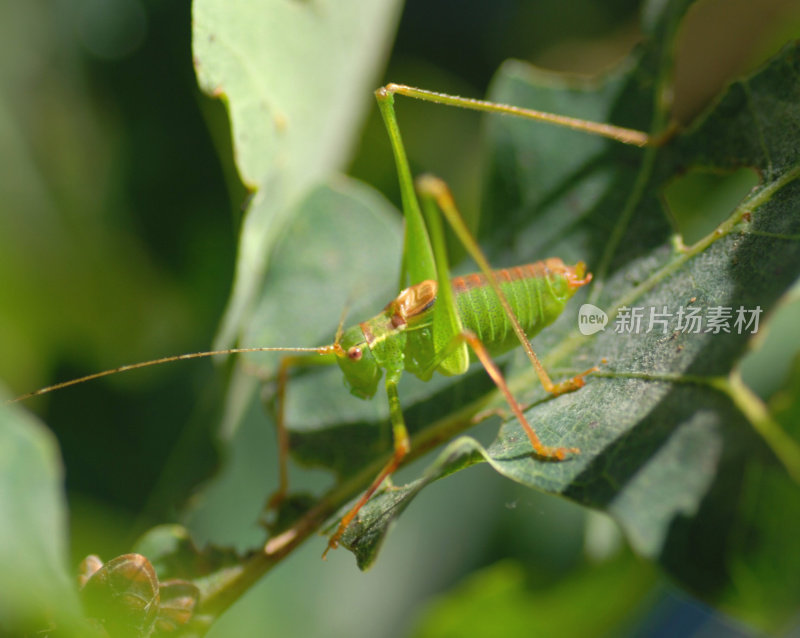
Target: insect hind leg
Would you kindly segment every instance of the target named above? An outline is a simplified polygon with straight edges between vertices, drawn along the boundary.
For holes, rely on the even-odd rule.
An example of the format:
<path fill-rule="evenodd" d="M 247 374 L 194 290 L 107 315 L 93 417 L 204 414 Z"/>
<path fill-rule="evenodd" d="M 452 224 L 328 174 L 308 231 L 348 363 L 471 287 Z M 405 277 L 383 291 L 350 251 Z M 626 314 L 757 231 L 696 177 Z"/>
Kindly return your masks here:
<path fill-rule="evenodd" d="M 454 336 L 447 348 L 437 355 L 433 365 L 448 356 L 449 352 L 458 348 L 465 343 L 471 348 L 489 375 L 503 395 L 508 405 L 527 435 L 533 447 L 535 454 L 543 459 L 559 461 L 565 459 L 571 455 L 580 454 L 580 449 L 572 447 L 558 447 L 548 446 L 542 443 L 538 435 L 525 416 L 522 408 L 513 395 L 502 373 L 497 365 L 493 360 L 481 340 L 472 331 L 465 330 Z M 564 391 L 571 391 L 583 384 L 583 377 L 592 372 L 594 368 L 567 381 L 573 383 L 578 386 Z"/>

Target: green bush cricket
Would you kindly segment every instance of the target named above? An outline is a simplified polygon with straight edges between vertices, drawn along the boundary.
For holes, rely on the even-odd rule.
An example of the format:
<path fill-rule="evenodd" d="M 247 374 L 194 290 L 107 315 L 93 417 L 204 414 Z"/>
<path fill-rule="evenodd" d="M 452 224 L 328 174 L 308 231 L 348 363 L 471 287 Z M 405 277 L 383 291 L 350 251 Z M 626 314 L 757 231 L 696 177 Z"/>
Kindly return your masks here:
<path fill-rule="evenodd" d="M 581 388 L 594 368 L 554 384 L 531 347 L 529 339 L 559 316 L 574 292 L 593 278 L 581 261 L 572 267 L 555 258 L 494 272 L 463 221 L 444 181 L 426 174 L 413 182 L 394 110 L 395 93 L 425 101 L 553 123 L 641 147 L 654 142 L 643 132 L 505 105 L 427 91 L 392 83 L 375 91 L 395 158 L 406 224 L 401 279 L 402 291 L 376 316 L 345 330 L 339 327 L 333 344 L 316 347 L 246 347 L 178 355 L 127 365 L 42 388 L 13 399 L 18 401 L 111 374 L 178 360 L 251 352 L 292 352 L 281 360 L 277 375 L 277 433 L 279 444 L 279 486 L 269 503 L 275 507 L 288 494 L 288 436 L 284 417 L 285 395 L 291 367 L 337 363 L 352 394 L 364 399 L 372 398 L 384 373 L 394 442 L 394 454 L 353 507 L 347 512 L 330 538 L 323 557 L 339 543 L 340 538 L 365 503 L 401 463 L 411 447 L 396 386 L 405 370 L 427 381 L 435 371 L 447 376 L 466 373 L 471 359 L 480 361 L 503 395 L 530 440 L 534 455 L 545 460 L 561 460 L 580 451 L 576 448 L 547 446 L 540 441 L 492 358 L 522 344 L 545 390 L 555 396 Z M 440 214 L 444 216 L 479 267 L 480 273 L 450 279 Z"/>

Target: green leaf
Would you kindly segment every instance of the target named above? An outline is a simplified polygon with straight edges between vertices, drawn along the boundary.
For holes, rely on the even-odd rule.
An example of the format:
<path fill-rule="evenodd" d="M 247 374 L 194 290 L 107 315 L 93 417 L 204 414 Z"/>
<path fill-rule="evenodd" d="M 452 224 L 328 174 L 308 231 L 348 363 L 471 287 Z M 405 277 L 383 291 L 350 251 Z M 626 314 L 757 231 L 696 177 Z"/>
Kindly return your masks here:
<path fill-rule="evenodd" d="M 619 334 L 609 328 L 591 338 L 569 335 L 550 351 L 550 362 L 609 360 L 600 379 L 578 393 L 545 404 L 527 413 L 532 423 L 551 443 L 580 446 L 583 453 L 573 461 L 535 473 L 521 459 L 526 443 L 514 423 L 505 427 L 490 453 L 507 464 L 505 474 L 528 485 L 556 493 L 610 512 L 619 522 L 636 551 L 659 560 L 690 589 L 713 601 L 726 597 L 731 566 L 743 549 L 739 536 L 751 521 L 738 520 L 736 510 L 747 489 L 742 466 L 769 467 L 776 462 L 753 432 L 746 413 L 717 380 L 725 377 L 743 354 L 751 334 L 732 328 L 730 334 L 689 334 L 678 330 L 674 316 L 666 333 Z M 792 133 L 797 131 L 798 49 L 791 44 L 774 60 L 752 76 L 731 86 L 718 103 L 686 132 L 640 164 L 614 169 L 605 189 L 581 210 L 574 229 L 560 236 L 565 245 L 582 245 L 583 256 L 594 269 L 596 281 L 588 300 L 607 311 L 612 326 L 622 306 L 674 311 L 683 306 L 746 308 L 768 311 L 798 276 L 798 155 Z M 697 166 L 720 171 L 750 167 L 759 173 L 762 181 L 714 232 L 688 249 L 674 244 L 660 195 L 675 173 Z M 559 208 L 546 191 L 540 198 L 547 203 L 537 222 L 555 217 Z M 622 163 L 628 155 L 614 150 L 606 160 Z M 624 108 L 631 100 L 629 85 L 623 85 Z M 797 564 L 786 563 L 786 572 L 797 571 Z M 641 83 L 641 67 L 634 77 Z M 589 170 L 577 174 L 588 179 Z"/>
<path fill-rule="evenodd" d="M 79 609 L 75 588 L 66 572 L 67 554 L 67 532 L 66 507 L 63 489 L 63 471 L 58 447 L 52 434 L 40 423 L 21 409 L 0 404 L 0 565 L 0 634 L 40 631 L 55 626 L 65 628 L 74 622 Z"/>
<path fill-rule="evenodd" d="M 336 171 L 349 159 L 353 138 L 367 107 L 371 87 L 385 57 L 399 7 L 398 0 L 316 2 L 195 0 L 193 7 L 193 46 L 199 85 L 210 95 L 226 99 L 230 114 L 237 166 L 243 182 L 255 192 L 242 228 L 235 286 L 218 341 L 221 348 L 238 338 L 250 312 L 275 241 L 296 204 L 306 191 Z"/>

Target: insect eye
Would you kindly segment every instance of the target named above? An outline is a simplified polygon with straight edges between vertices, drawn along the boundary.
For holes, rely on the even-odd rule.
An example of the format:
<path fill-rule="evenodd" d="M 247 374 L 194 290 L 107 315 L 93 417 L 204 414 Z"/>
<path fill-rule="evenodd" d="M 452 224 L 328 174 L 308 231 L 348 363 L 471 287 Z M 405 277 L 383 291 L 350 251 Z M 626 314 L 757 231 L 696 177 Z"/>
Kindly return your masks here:
<path fill-rule="evenodd" d="M 354 361 L 360 360 L 362 356 L 362 352 L 361 348 L 357 346 L 354 346 L 348 349 L 347 354 L 348 358 Z"/>

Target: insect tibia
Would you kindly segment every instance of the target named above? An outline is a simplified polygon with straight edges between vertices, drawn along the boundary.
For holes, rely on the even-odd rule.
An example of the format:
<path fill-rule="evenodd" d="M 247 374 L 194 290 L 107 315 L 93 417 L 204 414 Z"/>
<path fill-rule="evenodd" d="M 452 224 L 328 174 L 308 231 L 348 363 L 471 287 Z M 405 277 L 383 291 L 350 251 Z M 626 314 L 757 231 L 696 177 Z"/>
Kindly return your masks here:
<path fill-rule="evenodd" d="M 546 112 L 478 99 L 461 97 L 427 90 L 400 84 L 389 83 L 375 92 L 379 98 L 389 99 L 397 94 L 429 102 L 484 112 L 503 114 L 556 125 L 608 138 L 626 144 L 642 147 L 654 144 L 650 136 L 645 132 L 609 124 L 594 122 Z M 658 143 L 663 143 L 663 135 L 658 137 Z"/>

